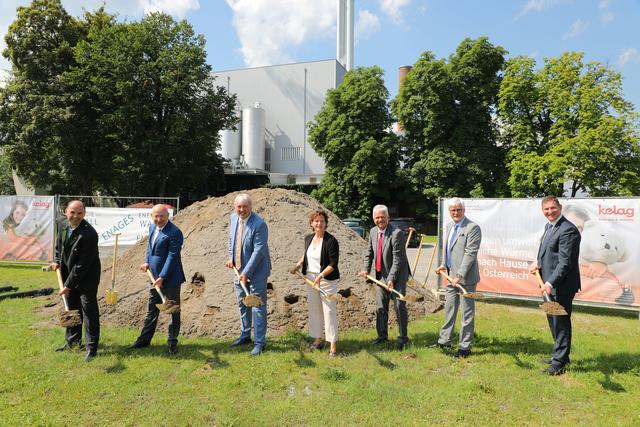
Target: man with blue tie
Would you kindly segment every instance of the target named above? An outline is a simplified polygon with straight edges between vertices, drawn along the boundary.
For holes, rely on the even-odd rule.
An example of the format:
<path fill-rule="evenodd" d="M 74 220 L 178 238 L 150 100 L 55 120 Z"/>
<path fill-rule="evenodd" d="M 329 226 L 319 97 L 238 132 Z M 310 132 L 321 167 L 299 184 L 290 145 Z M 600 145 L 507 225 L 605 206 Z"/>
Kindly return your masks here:
<path fill-rule="evenodd" d="M 388 291 L 376 286 L 376 328 L 378 336 L 373 345 L 382 345 L 388 341 L 388 318 L 389 302 L 393 300 L 399 330 L 397 342 L 397 350 L 403 350 L 408 342 L 408 314 L 405 301 L 401 301 L 390 289 L 394 289 L 402 294 L 406 294 L 406 284 L 409 274 L 409 266 L 406 254 L 405 243 L 406 239 L 403 231 L 389 223 L 389 213 L 386 205 L 375 205 L 372 214 L 375 225 L 370 231 L 368 246 L 365 252 L 363 270 L 357 274 L 365 278 L 370 274 L 387 285 Z"/>
<path fill-rule="evenodd" d="M 180 303 L 181 284 L 185 282 L 185 278 L 181 261 L 181 251 L 183 243 L 183 235 L 180 229 L 169 220 L 169 212 L 165 205 L 159 204 L 152 207 L 151 218 L 153 223 L 150 228 L 146 260 L 140 267 L 142 271 L 150 270 L 155 280 L 151 285 L 149 292 L 148 311 L 140 335 L 130 348 L 135 349 L 149 346 L 154 335 L 160 311 L 155 304 L 162 304 L 161 298 L 155 287 L 161 287 L 165 298 Z M 177 339 L 180 329 L 180 312 L 172 313 L 168 328 L 168 354 L 177 354 Z"/>
<path fill-rule="evenodd" d="M 465 207 L 463 201 L 459 198 L 451 198 L 447 204 L 448 210 L 453 223 L 447 226 L 446 232 L 444 264 L 436 268 L 436 273 L 444 271 L 453 278 L 453 283 L 447 285 L 444 291 L 445 295 L 445 321 L 440 331 L 438 340 L 435 346 L 442 348 L 451 348 L 453 339 L 458 308 L 460 305 L 462 309 L 461 329 L 459 339 L 459 348 L 454 357 L 467 358 L 471 353 L 471 347 L 474 330 L 475 307 L 474 300 L 469 298 L 461 298 L 455 284 L 463 287 L 469 292 L 475 292 L 476 286 L 480 279 L 477 255 L 481 242 L 481 228 L 465 216 Z"/>
<path fill-rule="evenodd" d="M 252 212 L 252 201 L 249 195 L 245 193 L 241 193 L 234 198 L 234 211 L 231 215 L 230 220 L 228 246 L 228 260 L 225 265 L 229 268 L 237 268 L 240 273 L 240 278 L 235 277 L 234 284 L 240 314 L 241 326 L 240 337 L 232 343 L 233 347 L 250 343 L 252 323 L 254 330 L 254 345 L 251 355 L 256 356 L 261 354 L 265 349 L 267 325 L 267 280 L 271 271 L 271 263 L 268 245 L 268 226 L 261 217 Z M 247 284 L 249 292 L 258 295 L 262 303 L 259 307 L 248 308 L 241 300 L 246 296 L 238 280 L 240 280 Z"/>
<path fill-rule="evenodd" d="M 545 283 L 545 288 L 544 292 L 548 294 L 551 300 L 559 303 L 569 315 L 547 315 L 549 325 L 554 342 L 551 358 L 545 360 L 549 365 L 542 373 L 553 376 L 564 374 L 569 361 L 572 333 L 571 316 L 573 299 L 581 287 L 579 264 L 579 255 L 581 236 L 578 228 L 562 215 L 562 207 L 556 196 L 547 196 L 542 199 L 542 212 L 548 221 L 540 243 L 537 260 L 531 264 L 530 271 L 533 275 L 538 270 Z"/>

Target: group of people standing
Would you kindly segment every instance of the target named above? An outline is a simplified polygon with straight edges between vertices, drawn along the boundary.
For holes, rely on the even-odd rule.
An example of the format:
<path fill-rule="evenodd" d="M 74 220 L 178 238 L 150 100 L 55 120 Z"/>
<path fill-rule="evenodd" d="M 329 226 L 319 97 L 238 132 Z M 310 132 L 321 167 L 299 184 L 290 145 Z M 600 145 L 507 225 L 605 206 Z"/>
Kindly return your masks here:
<path fill-rule="evenodd" d="M 265 351 L 267 326 L 267 281 L 272 268 L 268 244 L 268 228 L 266 222 L 252 210 L 252 199 L 244 192 L 235 197 L 229 225 L 227 268 L 236 270 L 234 285 L 240 320 L 240 336 L 231 343 L 232 348 L 253 343 L 250 354 L 255 357 Z M 545 281 L 545 293 L 565 308 L 568 316 L 548 316 L 554 344 L 551 358 L 544 360 L 550 366 L 543 372 L 552 376 L 564 373 L 569 360 L 571 341 L 571 309 L 573 298 L 580 288 L 578 261 L 580 234 L 574 225 L 561 215 L 562 207 L 555 196 L 547 196 L 542 201 L 542 212 L 549 221 L 541 238 L 537 260 L 531 264 L 531 272 L 540 271 Z M 446 349 L 453 347 L 458 307 L 462 310 L 459 344 L 455 357 L 470 357 L 474 331 L 475 306 L 472 299 L 461 298 L 458 287 L 474 293 L 480 277 L 477 257 L 481 242 L 481 227 L 465 216 L 464 202 L 458 198 L 448 200 L 447 208 L 452 221 L 445 230 L 442 263 L 435 271 L 452 278 L 445 290 L 445 319 L 437 341 L 431 346 Z M 78 200 L 69 203 L 65 211 L 67 224 L 59 229 L 53 270 L 60 268 L 64 281 L 63 295 L 68 296 L 70 309 L 81 309 L 84 324 L 87 361 L 95 357 L 99 338 L 99 316 L 97 298 L 100 270 L 96 232 L 84 219 L 84 205 Z M 373 278 L 387 287 L 376 287 L 376 346 L 388 342 L 388 306 L 393 301 L 398 326 L 397 349 L 402 350 L 409 344 L 407 303 L 390 290 L 404 294 L 411 273 L 406 253 L 404 232 L 390 224 L 388 207 L 376 204 L 371 212 L 375 226 L 371 228 L 359 276 Z M 310 233 L 304 237 L 304 251 L 290 273 L 304 275 L 314 287 L 308 286 L 309 331 L 312 339 L 309 349 L 321 349 L 329 342 L 329 357 L 337 355 L 338 321 L 336 301 L 325 296 L 336 294 L 340 277 L 338 240 L 327 230 L 329 216 L 323 209 L 310 211 L 309 219 Z M 130 348 L 135 349 L 149 346 L 155 331 L 159 314 L 156 304 L 162 302 L 156 288 L 161 288 L 166 297 L 179 304 L 181 285 L 185 280 L 180 254 L 184 236 L 179 228 L 169 220 L 169 214 L 165 205 L 155 205 L 152 210 L 146 260 L 141 266 L 142 270 L 150 270 L 154 279 L 149 291 L 148 311 L 140 335 Z M 168 331 L 168 353 L 176 354 L 180 324 L 180 312 L 171 315 Z M 56 350 L 62 351 L 80 344 L 83 326 L 67 328 L 64 345 Z M 259 298 L 261 303 L 249 308 L 243 301 L 246 296 L 243 284 L 247 285 L 249 292 Z"/>

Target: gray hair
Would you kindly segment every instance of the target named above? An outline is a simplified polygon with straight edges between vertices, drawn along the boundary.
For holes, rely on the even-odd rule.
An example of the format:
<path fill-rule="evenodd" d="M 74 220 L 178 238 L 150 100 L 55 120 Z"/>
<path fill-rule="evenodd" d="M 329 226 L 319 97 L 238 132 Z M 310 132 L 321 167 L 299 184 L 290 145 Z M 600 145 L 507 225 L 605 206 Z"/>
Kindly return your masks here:
<path fill-rule="evenodd" d="M 452 197 L 454 198 L 449 199 L 447 203 L 447 207 L 452 207 L 457 205 L 461 205 L 463 208 L 465 207 L 464 203 L 462 199 L 457 197 Z"/>
<path fill-rule="evenodd" d="M 239 193 L 234 199 L 234 206 L 242 202 L 246 202 L 250 207 L 252 205 L 252 201 L 250 195 L 246 193 Z"/>
<path fill-rule="evenodd" d="M 372 216 L 375 216 L 375 214 L 377 211 L 381 211 L 382 212 L 388 217 L 389 217 L 389 214 L 387 206 L 382 204 L 379 204 L 374 206 L 372 212 Z"/>

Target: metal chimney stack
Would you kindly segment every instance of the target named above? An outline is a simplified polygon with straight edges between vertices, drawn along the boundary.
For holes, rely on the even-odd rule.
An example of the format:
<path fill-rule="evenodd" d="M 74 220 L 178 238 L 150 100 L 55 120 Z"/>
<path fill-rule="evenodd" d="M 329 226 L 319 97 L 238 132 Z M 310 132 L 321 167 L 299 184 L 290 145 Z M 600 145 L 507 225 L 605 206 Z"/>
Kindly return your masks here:
<path fill-rule="evenodd" d="M 354 0 L 338 0 L 338 11 L 337 34 L 337 60 L 345 67 L 347 71 L 351 70 L 353 66 L 354 34 Z"/>

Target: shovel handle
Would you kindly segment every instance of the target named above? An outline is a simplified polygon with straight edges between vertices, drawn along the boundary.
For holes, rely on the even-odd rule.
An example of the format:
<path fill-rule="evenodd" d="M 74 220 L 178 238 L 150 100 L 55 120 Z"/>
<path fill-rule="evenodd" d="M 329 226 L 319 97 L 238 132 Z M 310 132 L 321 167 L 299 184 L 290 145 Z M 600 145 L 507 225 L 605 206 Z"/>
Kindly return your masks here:
<path fill-rule="evenodd" d="M 458 284 L 453 285 L 453 279 L 447 274 L 443 271 L 440 271 L 439 274 L 440 274 L 454 286 L 462 291 L 463 295 L 469 294 L 468 293 L 465 288 Z"/>
<path fill-rule="evenodd" d="M 166 304 L 166 299 L 163 294 L 159 286 L 154 286 L 155 289 L 159 295 L 164 305 L 165 302 Z M 146 272 L 152 284 L 154 283 L 156 279 L 154 278 L 152 273 L 148 267 L 146 271 Z"/>
<path fill-rule="evenodd" d="M 314 282 L 297 270 L 295 271 L 296 275 L 297 275 L 303 279 L 307 284 L 320 293 L 320 294 L 325 297 L 329 297 L 328 296 L 327 292 L 320 288 L 321 287 L 316 286 Z"/>
<path fill-rule="evenodd" d="M 409 229 L 409 233 L 407 239 L 407 241 L 405 243 L 405 249 L 408 248 L 409 245 L 413 234 L 415 230 L 413 229 L 415 228 L 410 227 Z"/>
<path fill-rule="evenodd" d="M 438 246 L 437 242 L 431 253 L 431 255 L 428 264 L 427 270 L 423 284 L 424 287 L 426 287 L 429 275 L 431 270 L 434 257 L 438 247 Z"/>
<path fill-rule="evenodd" d="M 382 288 L 386 290 L 396 294 L 398 296 L 403 300 L 405 299 L 404 295 L 402 294 L 398 291 L 394 289 L 393 288 L 389 289 L 386 284 L 376 279 L 369 275 L 367 275 L 366 278 L 371 281 L 373 282 Z"/>
<path fill-rule="evenodd" d="M 241 275 L 239 271 L 235 265 L 233 265 L 233 267 L 234 271 L 245 294 L 247 296 L 250 294 L 244 281 L 240 279 Z"/>
<path fill-rule="evenodd" d="M 416 271 L 420 256 L 422 248 L 422 243 L 423 237 L 420 233 L 420 238 L 418 248 L 414 262 L 412 270 L 414 275 L 416 274 Z"/>
<path fill-rule="evenodd" d="M 118 233 L 119 234 L 115 234 L 115 241 L 113 257 L 112 262 L 111 286 L 112 290 L 115 286 L 116 264 L 116 263 L 118 247 L 118 239 L 120 234 Z"/>
<path fill-rule="evenodd" d="M 60 291 L 64 291 L 64 286 L 61 271 L 59 266 L 55 271 L 56 271 L 57 279 Z M 66 311 L 68 312 L 69 310 L 68 302 L 65 295 L 62 295 L 62 298 L 65 310 Z"/>
<path fill-rule="evenodd" d="M 535 270 L 535 275 L 537 279 L 538 284 L 542 292 L 542 295 L 545 302 L 550 302 L 551 300 L 549 296 L 545 291 L 545 285 L 540 273 L 539 269 Z"/>

